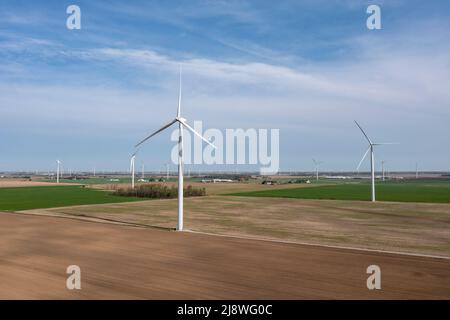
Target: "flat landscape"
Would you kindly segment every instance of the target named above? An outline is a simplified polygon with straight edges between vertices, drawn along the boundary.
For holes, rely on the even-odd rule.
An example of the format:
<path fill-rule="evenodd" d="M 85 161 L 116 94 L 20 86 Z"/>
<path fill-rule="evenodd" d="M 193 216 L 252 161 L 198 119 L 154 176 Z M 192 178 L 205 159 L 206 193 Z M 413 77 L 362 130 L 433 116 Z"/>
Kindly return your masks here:
<path fill-rule="evenodd" d="M 406 252 L 450 256 L 450 204 L 405 203 L 385 202 L 372 203 L 359 201 L 341 201 L 274 198 L 240 197 L 215 195 L 206 197 L 185 199 L 185 227 L 189 230 L 216 234 L 310 243 Z M 79 219 L 94 218 L 100 221 L 120 222 L 145 226 L 155 226 L 170 229 L 176 227 L 176 217 L 177 203 L 176 199 L 169 199 L 110 204 L 105 204 L 30 210 L 22 212 L 43 215 L 54 215 Z"/>
<path fill-rule="evenodd" d="M 0 189 L 0 211 L 11 211 L 0 213 L 0 240 L 3 245 L 0 255 L 0 298 L 159 299 L 200 299 L 205 298 L 242 299 L 299 298 L 350 299 L 450 299 L 450 203 L 435 201 L 445 199 L 448 181 L 421 181 L 391 182 L 379 187 L 382 198 L 384 188 L 390 188 L 395 201 L 381 201 L 374 203 L 358 198 L 369 194 L 366 181 L 335 181 L 322 179 L 319 183 L 264 185 L 259 182 L 205 183 L 190 181 L 187 185 L 206 188 L 208 196 L 185 199 L 185 232 L 175 232 L 177 199 L 145 200 L 141 198 L 114 196 L 111 191 L 126 184 L 107 184 L 92 180 L 87 186 L 76 185 L 26 186 Z M 65 289 L 65 268 L 72 263 L 82 268 L 83 289 L 76 292 Z M 366 267 L 373 263 L 382 267 L 382 291 L 369 291 L 366 287 Z M 415 192 L 423 196 L 424 202 L 409 202 L 408 197 Z M 337 195 L 351 195 L 350 199 L 326 200 Z M 174 182 L 164 183 L 171 187 Z"/>
<path fill-rule="evenodd" d="M 450 203 L 450 181 L 441 181 L 423 180 L 421 181 L 381 182 L 377 184 L 377 200 L 382 201 L 409 202 L 449 203 Z M 308 199 L 350 200 L 370 201 L 370 183 L 357 182 L 355 183 L 344 183 L 308 188 L 301 188 L 279 189 L 258 191 L 230 194 L 238 196 L 273 197 Z"/>
<path fill-rule="evenodd" d="M 243 299 L 349 299 L 450 299 L 450 125 L 450 1 L 404 1 L 310 0 L 254 1 L 244 0 L 136 1 L 0 1 L 0 299 L 229 299 L 237 302 L 227 306 L 228 318 L 271 318 L 263 304 L 247 304 Z M 145 318 L 161 312 L 165 318 L 214 318 L 214 301 L 198 303 L 154 303 L 155 309 L 146 308 Z M 304 316 L 304 310 L 294 302 L 288 311 L 292 318 Z M 81 290 L 77 290 L 77 267 L 81 268 Z M 373 306 L 358 314 L 381 312 Z M 171 308 L 177 305 L 183 306 L 175 314 Z"/>
<path fill-rule="evenodd" d="M 0 179 L 0 188 L 24 187 L 41 186 L 55 186 L 55 182 L 54 181 L 36 180 L 31 181 L 28 179 L 6 179 L 2 178 L 4 179 Z M 65 185 L 65 183 L 61 183 L 60 185 Z"/>
<path fill-rule="evenodd" d="M 79 186 L 55 186 L 53 183 L 53 186 L 26 187 L 6 188 L 0 188 L 0 210 L 9 211 L 14 211 L 41 208 L 46 208 L 66 206 L 105 203 L 136 201 L 140 199 L 129 197 L 120 197 L 111 195 L 109 192 L 86 188 Z"/>
<path fill-rule="evenodd" d="M 181 233 L 58 218 L 7 213 L 0 213 L 0 239 L 2 246 L 0 253 L 0 299 L 9 299 L 283 299 L 450 299 L 450 260 L 368 252 L 231 238 L 185 232 Z M 380 266 L 382 273 L 382 290 L 368 290 L 366 286 L 366 267 L 373 264 Z M 81 290 L 66 290 L 66 267 L 74 264 L 81 268 Z"/>

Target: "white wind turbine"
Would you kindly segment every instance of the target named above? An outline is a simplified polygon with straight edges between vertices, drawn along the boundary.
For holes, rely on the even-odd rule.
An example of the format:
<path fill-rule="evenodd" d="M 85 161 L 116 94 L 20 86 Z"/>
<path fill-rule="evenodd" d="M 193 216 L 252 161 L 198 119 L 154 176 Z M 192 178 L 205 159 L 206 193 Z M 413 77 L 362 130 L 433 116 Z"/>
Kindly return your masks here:
<path fill-rule="evenodd" d="M 180 67 L 179 90 L 178 105 L 177 114 L 174 120 L 173 120 L 144 139 L 134 147 L 138 147 L 146 141 L 152 137 L 173 125 L 173 124 L 178 123 L 179 128 L 178 153 L 178 219 L 177 230 L 182 232 L 183 228 L 183 129 L 187 129 L 197 136 L 210 145 L 214 148 L 216 148 L 212 143 L 207 140 L 190 126 L 186 123 L 186 119 L 181 117 L 181 65 Z"/>
<path fill-rule="evenodd" d="M 415 177 L 417 180 L 419 176 L 419 171 L 418 164 L 416 161 L 415 172 L 416 170 Z"/>
<path fill-rule="evenodd" d="M 363 134 L 368 142 L 369 142 L 369 146 L 367 150 L 363 156 L 357 168 L 358 172 L 360 167 L 368 153 L 370 150 L 371 156 L 371 198 L 372 202 L 376 202 L 375 185 L 375 167 L 374 150 L 374 146 L 383 145 L 388 145 L 397 144 L 395 143 L 373 143 L 355 119 L 356 124 Z"/>
<path fill-rule="evenodd" d="M 59 183 L 60 175 L 60 168 L 61 162 L 60 160 L 56 160 L 57 164 L 57 183 Z"/>
<path fill-rule="evenodd" d="M 319 166 L 324 163 L 321 161 L 316 161 L 313 157 L 312 161 L 313 160 L 315 166 L 316 176 L 316 181 L 320 180 L 319 179 Z"/>
<path fill-rule="evenodd" d="M 130 160 L 130 164 L 131 180 L 132 181 L 131 184 L 132 189 L 136 188 L 135 187 L 135 160 L 137 152 L 137 151 L 133 153 Z"/>

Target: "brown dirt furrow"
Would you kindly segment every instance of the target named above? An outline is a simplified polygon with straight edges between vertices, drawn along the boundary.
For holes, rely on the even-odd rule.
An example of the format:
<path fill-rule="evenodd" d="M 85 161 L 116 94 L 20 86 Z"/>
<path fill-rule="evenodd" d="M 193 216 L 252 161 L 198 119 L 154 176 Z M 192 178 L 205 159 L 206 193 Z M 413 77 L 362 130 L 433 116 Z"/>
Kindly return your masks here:
<path fill-rule="evenodd" d="M 450 260 L 289 244 L 188 233 L 183 233 L 66 219 L 55 217 L 0 213 L 0 299 L 7 299 L 176 299 L 354 299 L 450 299 Z M 366 267 L 372 264 L 380 265 L 382 273 L 382 290 L 376 291 L 366 289 Z M 81 267 L 82 290 L 66 290 L 66 267 L 73 264 Z"/>

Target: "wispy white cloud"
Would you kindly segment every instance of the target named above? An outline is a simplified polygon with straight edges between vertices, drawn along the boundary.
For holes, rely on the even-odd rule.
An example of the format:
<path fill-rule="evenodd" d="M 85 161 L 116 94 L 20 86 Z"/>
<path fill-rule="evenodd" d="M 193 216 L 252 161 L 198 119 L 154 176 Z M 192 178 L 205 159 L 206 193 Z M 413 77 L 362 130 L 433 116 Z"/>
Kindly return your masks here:
<path fill-rule="evenodd" d="M 402 142 L 403 154 L 408 154 L 410 140 L 414 138 L 416 157 L 432 148 L 439 149 L 439 160 L 450 156 L 449 152 L 438 148 L 450 133 L 448 122 L 450 118 L 450 56 L 448 24 L 444 22 L 426 22 L 414 23 L 417 28 L 409 29 L 406 23 L 403 29 L 331 39 L 337 47 L 344 46 L 351 50 L 333 59 L 315 60 L 292 57 L 290 52 L 279 53 L 276 49 L 265 49 L 264 43 L 237 37 L 220 35 L 216 42 L 235 48 L 237 53 L 229 56 L 202 54 L 193 50 L 178 50 L 138 43 L 128 43 L 126 38 L 109 37 L 103 33 L 96 35 L 102 42 L 88 41 L 79 46 L 36 35 L 23 36 L 18 32 L 3 32 L 4 39 L 0 44 L 0 53 L 5 58 L 0 61 L 0 109 L 3 121 L 12 128 L 26 123 L 26 130 L 30 132 L 56 132 L 68 139 L 80 131 L 107 140 L 110 132 L 120 130 L 120 136 L 125 142 L 125 149 L 139 137 L 173 115 L 176 103 L 178 64 L 183 63 L 183 106 L 189 120 L 203 119 L 206 125 L 220 128 L 235 127 L 280 128 L 286 154 L 292 153 L 293 165 L 302 154 L 328 149 L 331 144 L 342 146 L 341 153 L 349 151 L 349 157 L 359 157 L 359 136 L 355 136 L 351 120 L 359 118 L 379 140 L 393 140 Z M 225 15 L 237 23 L 259 25 L 259 12 L 244 12 L 240 4 L 217 3 L 217 7 L 209 7 L 205 1 L 205 9 L 175 10 L 183 19 L 175 19 L 181 30 L 199 32 L 190 20 Z M 168 19 L 167 13 L 149 12 L 144 15 L 154 14 L 157 19 Z M 354 155 L 343 146 L 344 142 L 355 146 Z M 326 44 L 324 39 L 318 39 L 311 46 Z M 408 156 L 398 157 L 398 167 Z M 65 123 L 54 127 L 48 123 Z M 249 55 L 239 54 L 246 51 Z"/>

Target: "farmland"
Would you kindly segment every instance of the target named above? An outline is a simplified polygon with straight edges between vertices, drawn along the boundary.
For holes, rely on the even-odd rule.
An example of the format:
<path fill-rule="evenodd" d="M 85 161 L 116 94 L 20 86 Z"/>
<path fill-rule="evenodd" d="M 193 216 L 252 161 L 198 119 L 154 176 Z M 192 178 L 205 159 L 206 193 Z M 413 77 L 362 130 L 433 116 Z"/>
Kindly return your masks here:
<path fill-rule="evenodd" d="M 331 185 L 316 186 L 309 188 L 274 189 L 270 190 L 231 193 L 230 195 L 238 196 L 259 197 L 294 198 L 303 199 L 349 200 L 370 201 L 370 184 L 366 182 L 353 182 L 351 183 L 342 183 Z M 450 203 L 450 181 L 418 180 L 420 181 L 390 182 L 379 182 L 376 187 L 377 193 L 377 200 L 382 201 L 407 202 L 446 203 Z"/>
<path fill-rule="evenodd" d="M 0 299 L 335 299 L 449 299 L 449 260 L 319 247 L 222 237 L 184 232 L 166 232 L 160 230 L 96 223 L 50 217 L 23 215 L 4 213 L 0 215 L 0 241 L 3 245 L 0 267 Z M 366 290 L 366 267 L 375 262 L 383 267 L 382 290 Z M 75 263 L 82 268 L 82 290 L 67 290 L 66 285 L 67 276 L 65 272 L 67 265 Z"/>
<path fill-rule="evenodd" d="M 321 179 L 318 183 L 267 185 L 255 182 L 245 183 L 204 184 L 193 182 L 194 186 L 207 188 L 207 197 L 185 198 L 185 224 L 187 232 L 166 232 L 176 226 L 177 199 L 144 200 L 112 195 L 112 184 L 101 184 L 83 187 L 78 185 L 10 188 L 0 188 L 0 211 L 15 211 L 15 213 L 0 212 L 2 230 L 0 239 L 5 245 L 6 258 L 0 268 L 3 284 L 0 297 L 11 297 L 10 291 L 22 298 L 129 298 L 353 298 L 410 298 L 439 299 L 448 297 L 450 242 L 450 203 L 382 202 L 373 203 L 353 200 L 318 200 L 297 198 L 229 196 L 233 192 L 242 195 L 258 193 L 313 191 L 323 193 L 324 188 L 353 188 L 366 196 L 370 194 L 367 182 L 361 180 L 339 181 Z M 53 283 L 65 283 L 64 272 L 60 273 L 72 260 L 88 271 L 83 290 L 73 293 Z M 449 187 L 445 180 L 389 182 L 385 186 L 402 190 L 399 194 L 426 189 L 436 190 L 433 200 Z M 383 265 L 383 291 L 374 293 L 366 289 L 366 267 L 376 262 Z M 37 273 L 27 273 L 30 261 L 40 269 Z M 174 278 L 175 266 L 183 266 L 185 273 Z M 28 252 L 39 252 L 30 258 Z M 180 279 L 191 279 L 186 285 Z M 374 252 L 365 250 L 379 250 L 391 252 Z M 163 185 L 174 186 L 172 182 Z"/>
<path fill-rule="evenodd" d="M 403 202 L 379 202 L 318 200 L 260 197 L 243 197 L 213 195 L 185 199 L 185 226 L 187 230 L 212 234 L 317 244 L 428 254 L 450 257 L 450 204 L 413 203 Z M 48 209 L 40 209 L 21 211 L 25 214 L 35 214 L 120 223 L 168 229 L 173 229 L 176 225 L 177 199 L 163 199 L 134 202 L 77 206 Z"/>
<path fill-rule="evenodd" d="M 0 210 L 6 211 L 29 210 L 27 209 L 46 208 L 80 205 L 125 202 L 136 201 L 140 199 L 132 197 L 120 197 L 112 195 L 110 192 L 102 191 L 86 188 L 79 186 L 43 186 L 41 187 L 0 188 Z"/>

